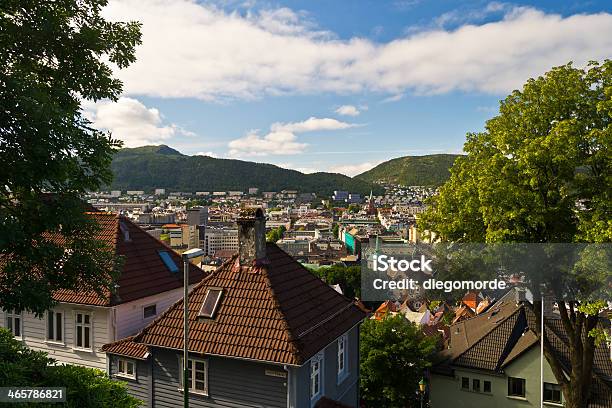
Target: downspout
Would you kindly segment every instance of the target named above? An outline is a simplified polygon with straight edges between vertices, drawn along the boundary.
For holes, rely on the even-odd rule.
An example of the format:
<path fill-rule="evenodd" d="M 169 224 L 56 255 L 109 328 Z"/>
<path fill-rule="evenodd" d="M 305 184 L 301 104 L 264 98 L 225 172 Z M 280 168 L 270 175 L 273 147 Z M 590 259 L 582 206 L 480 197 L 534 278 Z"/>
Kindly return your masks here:
<path fill-rule="evenodd" d="M 116 317 L 117 313 L 116 306 L 111 307 L 111 315 L 112 313 L 111 319 L 112 339 L 113 342 L 118 340 L 117 338 Z"/>
<path fill-rule="evenodd" d="M 291 373 L 288 366 L 286 364 L 282 366 L 285 371 L 286 371 L 287 375 L 286 387 L 287 389 L 287 408 L 292 408 L 290 397 L 291 395 L 290 390 L 293 384 L 292 385 L 292 380 Z"/>

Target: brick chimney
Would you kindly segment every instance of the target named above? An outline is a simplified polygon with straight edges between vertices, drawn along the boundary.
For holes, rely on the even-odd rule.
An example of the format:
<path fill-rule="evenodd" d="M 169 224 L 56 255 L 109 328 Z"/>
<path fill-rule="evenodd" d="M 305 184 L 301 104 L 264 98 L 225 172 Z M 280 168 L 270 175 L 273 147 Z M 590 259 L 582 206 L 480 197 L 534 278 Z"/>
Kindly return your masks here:
<path fill-rule="evenodd" d="M 266 249 L 265 218 L 262 208 L 248 208 L 241 211 L 237 220 L 238 228 L 239 254 L 239 259 L 240 265 L 247 266 L 251 266 L 259 264 L 266 263 Z"/>

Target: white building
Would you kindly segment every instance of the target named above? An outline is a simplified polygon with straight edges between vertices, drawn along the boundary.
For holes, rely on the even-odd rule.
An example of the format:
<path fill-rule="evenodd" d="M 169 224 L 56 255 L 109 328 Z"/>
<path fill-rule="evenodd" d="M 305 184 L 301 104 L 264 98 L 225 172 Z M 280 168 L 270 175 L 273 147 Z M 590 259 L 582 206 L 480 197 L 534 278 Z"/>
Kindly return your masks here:
<path fill-rule="evenodd" d="M 101 345 L 135 334 L 151 322 L 182 296 L 183 290 L 181 257 L 143 230 L 125 218 L 109 213 L 93 213 L 101 228 L 100 237 L 114 247 L 117 254 L 124 257 L 122 272 L 117 281 L 117 293 L 103 297 L 90 293 L 62 290 L 53 295 L 58 304 L 39 318 L 29 313 L 16 313 L 0 310 L 0 327 L 9 328 L 15 336 L 32 349 L 44 351 L 59 362 L 107 370 L 107 355 L 100 351 Z M 191 264 L 190 285 L 199 282 L 203 276 L 202 270 Z"/>
<path fill-rule="evenodd" d="M 204 237 L 200 237 L 200 247 L 205 251 L 206 255 L 214 256 L 216 251 L 221 250 L 227 250 L 238 251 L 238 230 L 236 229 L 214 228 L 210 227 L 206 229 Z"/>

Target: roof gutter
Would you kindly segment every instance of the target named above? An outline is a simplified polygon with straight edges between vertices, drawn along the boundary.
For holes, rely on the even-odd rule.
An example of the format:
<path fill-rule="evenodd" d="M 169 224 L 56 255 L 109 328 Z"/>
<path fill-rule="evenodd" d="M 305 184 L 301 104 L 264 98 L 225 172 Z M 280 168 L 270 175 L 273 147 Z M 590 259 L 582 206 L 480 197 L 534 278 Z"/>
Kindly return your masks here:
<path fill-rule="evenodd" d="M 211 356 L 225 358 L 233 359 L 242 361 L 246 361 L 258 363 L 268 363 L 272 365 L 281 366 L 299 367 L 302 366 L 297 364 L 291 363 L 284 363 L 275 361 L 254 359 L 250 358 L 231 356 L 213 353 L 203 353 L 195 351 L 189 351 L 189 353 L 198 354 L 205 356 Z M 161 346 L 154 344 L 146 343 L 142 342 L 141 344 L 151 347 L 177 351 L 183 351 L 183 349 L 171 347 Z"/>

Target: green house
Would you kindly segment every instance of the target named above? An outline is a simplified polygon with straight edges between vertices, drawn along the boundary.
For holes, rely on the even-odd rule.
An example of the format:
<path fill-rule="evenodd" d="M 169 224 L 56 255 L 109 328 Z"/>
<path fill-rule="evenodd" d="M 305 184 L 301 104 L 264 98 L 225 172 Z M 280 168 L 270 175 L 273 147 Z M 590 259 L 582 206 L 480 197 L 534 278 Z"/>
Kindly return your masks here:
<path fill-rule="evenodd" d="M 450 329 L 450 347 L 442 353 L 442 362 L 433 367 L 430 382 L 430 399 L 432 408 L 491 408 L 539 407 L 543 406 L 556 407 L 565 406 L 561 390 L 545 358 L 541 367 L 540 341 L 536 329 L 536 316 L 525 301 L 517 301 L 516 291 L 512 290 L 496 302 L 485 312 L 472 318 L 453 324 Z M 591 395 L 589 408 L 612 408 L 612 364 L 608 348 L 602 344 L 596 351 Z M 546 333 L 561 361 L 563 366 L 567 367 L 568 350 L 564 331 L 559 317 L 551 313 L 546 318 Z M 609 329 L 610 320 L 602 320 L 602 324 Z"/>

